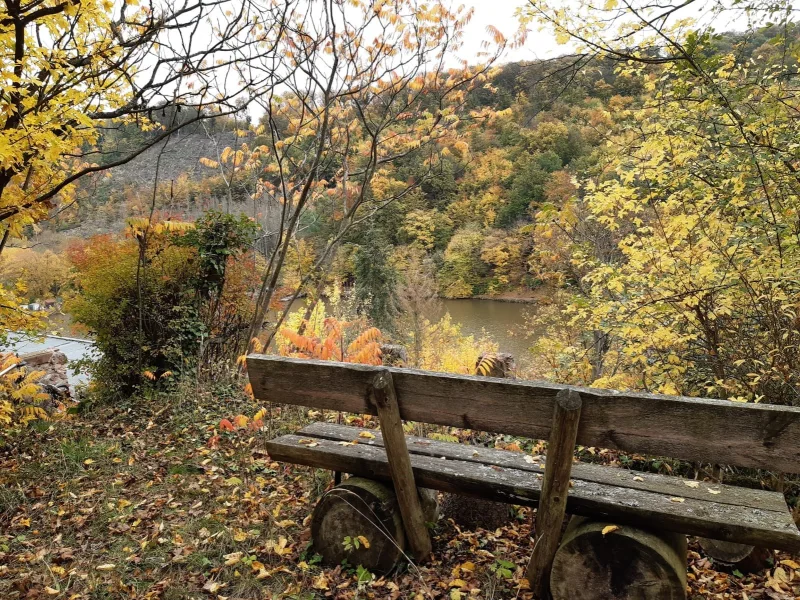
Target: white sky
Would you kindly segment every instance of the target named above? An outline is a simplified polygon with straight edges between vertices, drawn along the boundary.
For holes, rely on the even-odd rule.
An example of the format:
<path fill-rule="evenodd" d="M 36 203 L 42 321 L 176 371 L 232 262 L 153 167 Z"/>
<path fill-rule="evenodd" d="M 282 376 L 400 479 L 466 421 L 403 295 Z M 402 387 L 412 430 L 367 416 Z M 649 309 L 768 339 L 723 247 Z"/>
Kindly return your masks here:
<path fill-rule="evenodd" d="M 474 7 L 474 15 L 466 30 L 464 49 L 459 53 L 464 58 L 472 58 L 480 51 L 480 43 L 487 38 L 486 27 L 491 24 L 499 30 L 510 40 L 518 29 L 519 24 L 515 14 L 517 9 L 528 4 L 523 0 L 454 0 L 452 5 L 457 6 L 462 3 L 465 7 Z M 551 34 L 534 30 L 530 34 L 524 47 L 512 50 L 507 50 L 506 55 L 501 59 L 501 63 L 523 60 L 531 60 L 549 58 L 568 53 L 569 49 L 564 46 L 559 46 Z"/>
<path fill-rule="evenodd" d="M 454 8 L 460 5 L 474 8 L 475 12 L 472 20 L 467 28 L 464 47 L 460 53 L 461 58 L 472 59 L 481 49 L 481 41 L 487 39 L 486 25 L 494 25 L 510 40 L 519 27 L 518 19 L 514 16 L 517 9 L 528 5 L 527 0 L 449 0 Z M 540 31 L 537 24 L 533 24 L 524 47 L 507 51 L 500 63 L 524 60 L 546 59 L 570 53 L 571 49 L 569 45 L 559 45 L 552 34 L 547 31 Z M 716 14 L 712 10 L 718 3 L 710 2 L 697 2 L 677 12 L 672 19 L 681 18 L 690 18 L 707 25 L 712 25 L 716 31 L 744 30 L 749 27 L 747 19 L 742 9 Z M 571 0 L 552 0 L 552 5 L 568 4 Z M 736 7 L 736 0 L 726 0 L 723 4 L 728 4 L 730 9 Z"/>

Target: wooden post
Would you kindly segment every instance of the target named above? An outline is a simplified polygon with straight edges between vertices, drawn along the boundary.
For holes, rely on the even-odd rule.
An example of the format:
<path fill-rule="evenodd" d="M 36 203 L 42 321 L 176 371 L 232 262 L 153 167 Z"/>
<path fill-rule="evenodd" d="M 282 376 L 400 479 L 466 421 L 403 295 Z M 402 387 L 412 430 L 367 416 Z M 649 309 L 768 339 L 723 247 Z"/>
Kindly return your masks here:
<path fill-rule="evenodd" d="M 552 429 L 549 441 L 541 496 L 537 511 L 535 526 L 536 535 L 533 552 L 527 568 L 527 577 L 535 596 L 540 599 L 548 596 L 550 570 L 558 547 L 568 494 L 571 470 L 582 404 L 580 395 L 574 390 L 563 389 L 556 394 Z"/>
<path fill-rule="evenodd" d="M 374 377 L 371 393 L 373 401 L 376 406 L 390 470 L 408 542 L 414 558 L 418 561 L 426 560 L 430 555 L 432 548 L 411 466 L 410 457 L 407 447 L 391 372 L 385 369 Z"/>

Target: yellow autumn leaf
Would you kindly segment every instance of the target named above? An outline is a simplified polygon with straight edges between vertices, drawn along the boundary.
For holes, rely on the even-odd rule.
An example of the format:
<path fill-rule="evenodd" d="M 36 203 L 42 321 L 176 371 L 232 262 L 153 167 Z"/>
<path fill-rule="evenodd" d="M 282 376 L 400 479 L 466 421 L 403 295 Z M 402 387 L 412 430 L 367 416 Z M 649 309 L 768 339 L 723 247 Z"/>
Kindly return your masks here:
<path fill-rule="evenodd" d="M 786 583 L 790 581 L 789 576 L 785 570 L 781 567 L 776 567 L 773 573 L 774 579 L 782 583 Z"/>
<path fill-rule="evenodd" d="M 208 581 L 203 585 L 203 590 L 207 591 L 213 594 L 215 593 L 227 585 L 226 583 L 222 583 L 213 581 Z"/>
<path fill-rule="evenodd" d="M 312 586 L 314 589 L 323 590 L 328 590 L 329 588 L 328 582 L 326 578 L 324 573 L 320 573 L 318 577 L 313 580 Z"/>
<path fill-rule="evenodd" d="M 608 525 L 602 529 L 601 533 L 604 537 L 608 534 L 618 530 L 620 526 L 614 525 Z"/>
<path fill-rule="evenodd" d="M 233 536 L 234 541 L 238 542 L 242 542 L 246 540 L 247 538 L 247 534 L 241 529 L 236 529 L 234 532 L 232 538 Z"/>
<path fill-rule="evenodd" d="M 283 528 L 289 527 L 298 524 L 294 521 L 289 519 L 288 519 L 277 522 L 276 521 L 276 525 Z"/>
<path fill-rule="evenodd" d="M 367 439 L 374 439 L 375 435 L 367 431 L 364 431 L 359 434 L 359 437 Z"/>

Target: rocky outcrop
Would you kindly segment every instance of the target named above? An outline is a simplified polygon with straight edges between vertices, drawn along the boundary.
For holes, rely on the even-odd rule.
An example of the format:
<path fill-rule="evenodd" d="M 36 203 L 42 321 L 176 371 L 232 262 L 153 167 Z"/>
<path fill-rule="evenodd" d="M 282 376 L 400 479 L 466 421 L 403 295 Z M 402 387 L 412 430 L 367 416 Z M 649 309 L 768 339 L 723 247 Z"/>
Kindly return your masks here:
<path fill-rule="evenodd" d="M 380 348 L 381 350 L 382 363 L 387 366 L 402 367 L 407 366 L 408 360 L 408 354 L 406 349 L 404 346 L 395 344 L 381 344 Z"/>
<path fill-rule="evenodd" d="M 515 378 L 516 368 L 515 358 L 512 354 L 500 352 L 482 352 L 479 356 L 476 362 L 475 370 L 477 375 L 492 377 L 507 378 Z"/>
<path fill-rule="evenodd" d="M 38 385 L 53 398 L 62 400 L 72 396 L 66 366 L 68 357 L 58 349 L 48 349 L 18 356 L 21 362 L 23 362 L 29 371 L 43 371 L 44 375 L 37 381 Z"/>

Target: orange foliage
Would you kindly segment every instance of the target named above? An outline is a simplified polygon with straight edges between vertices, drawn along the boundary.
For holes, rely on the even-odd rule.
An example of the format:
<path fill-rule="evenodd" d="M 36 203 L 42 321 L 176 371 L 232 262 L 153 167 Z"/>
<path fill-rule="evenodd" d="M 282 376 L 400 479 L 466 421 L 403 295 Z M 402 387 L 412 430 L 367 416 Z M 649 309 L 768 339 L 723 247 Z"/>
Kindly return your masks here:
<path fill-rule="evenodd" d="M 291 344 L 282 348 L 282 354 L 294 357 L 376 365 L 382 364 L 380 344 L 382 337 L 381 331 L 374 327 L 369 328 L 358 334 L 356 338 L 345 346 L 345 335 L 348 330 L 361 323 L 340 321 L 334 317 L 327 317 L 323 324 L 324 338 L 310 335 L 304 335 L 285 327 L 279 332 Z"/>

